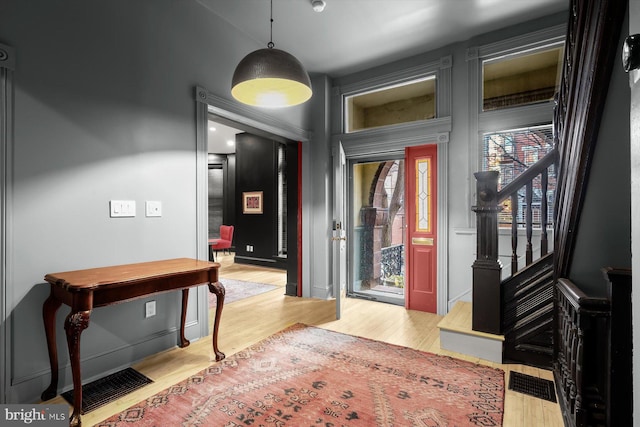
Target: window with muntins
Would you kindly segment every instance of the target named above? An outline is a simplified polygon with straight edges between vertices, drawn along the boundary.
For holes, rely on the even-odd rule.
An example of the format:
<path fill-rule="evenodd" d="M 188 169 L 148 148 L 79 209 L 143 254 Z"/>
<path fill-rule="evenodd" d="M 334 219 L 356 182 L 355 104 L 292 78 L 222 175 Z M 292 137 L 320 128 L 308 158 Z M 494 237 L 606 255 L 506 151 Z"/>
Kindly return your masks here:
<path fill-rule="evenodd" d="M 550 152 L 553 148 L 552 125 L 546 125 L 514 129 L 510 129 L 484 133 L 482 137 L 483 145 L 483 170 L 493 170 L 499 172 L 498 190 L 503 188 L 541 158 Z M 540 227 L 542 198 L 543 197 L 541 177 L 537 177 L 533 183 L 532 213 L 534 227 Z M 549 168 L 548 177 L 547 197 L 549 202 L 547 206 L 547 217 L 550 222 L 553 217 L 553 198 L 556 188 L 556 171 L 554 166 Z M 502 211 L 499 215 L 499 221 L 502 225 L 511 224 L 512 212 L 511 200 L 509 199 L 504 202 Z M 518 223 L 523 225 L 526 204 L 525 189 L 521 188 L 517 196 L 518 204 Z"/>
<path fill-rule="evenodd" d="M 467 60 L 469 65 L 470 111 L 469 138 L 478 140 L 478 148 L 470 153 L 473 170 L 494 170 L 499 172 L 499 190 L 514 181 L 526 170 L 554 149 L 552 130 L 554 99 L 561 78 L 566 30 L 565 25 L 558 25 L 493 43 L 467 49 Z M 547 169 L 548 185 L 544 194 L 542 179 L 539 175 L 532 184 L 532 212 L 534 227 L 541 226 L 542 197 L 546 197 L 547 215 L 546 222 L 552 222 L 556 179 L 556 169 L 552 166 Z M 513 201 L 510 197 L 505 200 L 499 219 L 502 227 L 512 223 L 512 210 L 516 209 L 518 227 L 524 226 L 527 209 L 526 191 L 523 187 Z M 475 181 L 473 183 L 471 203 L 475 203 Z"/>

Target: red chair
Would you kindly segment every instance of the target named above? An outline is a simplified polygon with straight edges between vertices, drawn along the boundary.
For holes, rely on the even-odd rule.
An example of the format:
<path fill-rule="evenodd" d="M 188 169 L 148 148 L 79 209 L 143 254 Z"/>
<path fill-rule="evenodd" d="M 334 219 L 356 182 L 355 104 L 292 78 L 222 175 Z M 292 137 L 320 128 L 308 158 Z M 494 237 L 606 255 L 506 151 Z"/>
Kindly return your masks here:
<path fill-rule="evenodd" d="M 220 238 L 216 239 L 209 239 L 210 250 L 214 261 L 217 254 L 218 250 L 228 251 L 230 255 L 230 249 L 232 245 L 232 240 L 233 236 L 234 226 L 230 225 L 220 225 Z"/>

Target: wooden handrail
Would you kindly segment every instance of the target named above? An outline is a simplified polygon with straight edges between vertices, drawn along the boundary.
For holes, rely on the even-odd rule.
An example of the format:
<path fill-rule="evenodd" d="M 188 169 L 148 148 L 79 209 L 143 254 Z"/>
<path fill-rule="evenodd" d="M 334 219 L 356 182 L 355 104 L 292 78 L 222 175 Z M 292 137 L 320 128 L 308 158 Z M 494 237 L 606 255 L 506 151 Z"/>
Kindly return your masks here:
<path fill-rule="evenodd" d="M 564 294 L 568 302 L 573 306 L 576 311 L 581 312 L 587 311 L 597 313 L 608 313 L 610 303 L 609 299 L 600 297 L 591 297 L 586 294 L 571 281 L 565 278 L 559 278 L 557 282 L 557 290 L 563 294 Z"/>
<path fill-rule="evenodd" d="M 557 155 L 558 157 L 557 149 L 554 148 L 550 151 L 533 165 L 528 168 L 511 182 L 501 189 L 498 193 L 497 202 L 500 203 L 509 197 L 513 194 L 517 193 L 518 190 L 533 180 L 536 176 L 540 175 L 543 170 L 546 169 L 557 161 Z"/>

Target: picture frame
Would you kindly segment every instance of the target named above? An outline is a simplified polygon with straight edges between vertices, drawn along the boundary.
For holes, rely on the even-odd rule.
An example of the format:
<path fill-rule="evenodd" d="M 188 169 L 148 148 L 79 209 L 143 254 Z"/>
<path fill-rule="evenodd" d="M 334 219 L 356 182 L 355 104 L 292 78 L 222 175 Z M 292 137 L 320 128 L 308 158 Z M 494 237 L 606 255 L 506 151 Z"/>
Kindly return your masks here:
<path fill-rule="evenodd" d="M 254 191 L 252 192 L 243 192 L 243 205 L 243 214 L 263 214 L 263 191 Z"/>

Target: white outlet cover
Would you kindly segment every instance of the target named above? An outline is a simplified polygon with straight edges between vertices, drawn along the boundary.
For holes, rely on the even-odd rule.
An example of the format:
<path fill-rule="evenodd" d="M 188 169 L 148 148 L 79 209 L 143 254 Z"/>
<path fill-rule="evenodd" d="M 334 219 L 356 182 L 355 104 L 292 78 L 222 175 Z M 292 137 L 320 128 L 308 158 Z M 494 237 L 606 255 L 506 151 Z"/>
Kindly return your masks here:
<path fill-rule="evenodd" d="M 145 303 L 145 318 L 148 318 L 156 315 L 156 302 L 157 301 L 153 300 Z"/>
<path fill-rule="evenodd" d="M 161 201 L 146 201 L 146 216 L 149 217 L 161 217 L 162 215 L 162 205 Z"/>

